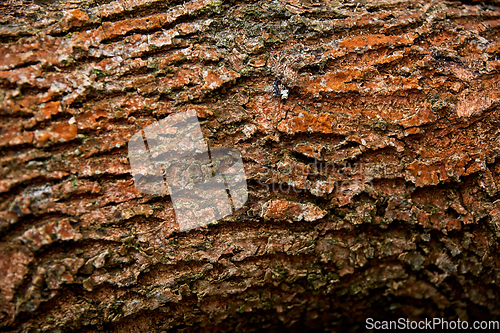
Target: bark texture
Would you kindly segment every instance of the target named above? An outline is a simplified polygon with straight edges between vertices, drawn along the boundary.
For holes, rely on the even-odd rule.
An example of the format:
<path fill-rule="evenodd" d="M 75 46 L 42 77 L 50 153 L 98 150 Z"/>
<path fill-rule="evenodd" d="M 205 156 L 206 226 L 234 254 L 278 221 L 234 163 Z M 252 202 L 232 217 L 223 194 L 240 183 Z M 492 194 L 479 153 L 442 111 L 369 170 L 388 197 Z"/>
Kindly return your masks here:
<path fill-rule="evenodd" d="M 68 2 L 37 0 L 0 3 L 0 330 L 8 332 L 72 332 L 254 331 L 262 329 L 361 331 L 367 316 L 379 319 L 437 317 L 466 320 L 492 319 L 500 316 L 500 259 L 498 250 L 500 231 L 500 108 L 500 8 L 498 2 L 396 1 L 343 1 L 273 0 L 236 2 L 217 0 L 168 1 L 148 0 L 102 1 L 79 0 Z M 179 233 L 172 205 L 167 195 L 145 195 L 135 191 L 127 157 L 127 143 L 131 136 L 157 119 L 188 110 L 196 110 L 209 146 L 236 147 L 243 156 L 249 188 L 249 202 L 235 214 L 207 227 Z"/>

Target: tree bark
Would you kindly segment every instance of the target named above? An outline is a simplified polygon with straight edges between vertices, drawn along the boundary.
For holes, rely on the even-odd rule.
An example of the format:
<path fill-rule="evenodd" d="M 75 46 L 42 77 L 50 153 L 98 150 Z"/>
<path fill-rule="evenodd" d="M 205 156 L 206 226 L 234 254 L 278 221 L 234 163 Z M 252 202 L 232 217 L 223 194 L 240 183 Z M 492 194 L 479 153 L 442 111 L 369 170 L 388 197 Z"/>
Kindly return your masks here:
<path fill-rule="evenodd" d="M 71 332 L 256 331 L 264 329 L 358 331 L 365 329 L 365 320 L 444 318 L 448 320 L 494 320 L 500 315 L 498 238 L 500 234 L 499 96 L 500 2 L 272 0 L 235 2 L 198 0 L 186 1 L 131 0 L 110 2 L 35 0 L 0 3 L 0 173 L 0 330 L 7 332 Z M 196 110 L 208 146 L 238 148 L 244 160 L 249 196 L 243 209 L 211 225 L 180 232 L 169 195 L 143 195 L 135 189 L 128 159 L 127 140 L 143 128 L 171 114 Z"/>

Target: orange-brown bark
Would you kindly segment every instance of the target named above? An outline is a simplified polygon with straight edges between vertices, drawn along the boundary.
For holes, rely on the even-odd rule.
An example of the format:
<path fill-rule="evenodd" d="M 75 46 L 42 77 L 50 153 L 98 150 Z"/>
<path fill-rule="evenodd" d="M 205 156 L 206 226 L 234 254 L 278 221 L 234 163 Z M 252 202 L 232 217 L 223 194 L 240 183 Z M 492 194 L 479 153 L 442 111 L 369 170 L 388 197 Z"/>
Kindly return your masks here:
<path fill-rule="evenodd" d="M 126 0 L 128 1 L 85 2 L 17 1 L 0 4 L 0 326 L 2 331 L 115 331 L 134 332 L 255 330 L 259 328 L 318 329 L 341 331 L 361 331 L 367 316 L 380 319 L 437 317 L 463 320 L 494 319 L 500 315 L 498 236 L 500 232 L 499 96 L 500 60 L 500 11 L 499 2 L 392 1 L 261 1 L 255 2 Z M 170 114 L 195 109 L 209 147 L 234 147 L 241 152 L 245 165 L 249 191 L 248 203 L 234 215 L 206 227 L 180 233 L 169 196 L 140 194 L 134 187 L 127 155 L 127 141 L 141 129 Z"/>

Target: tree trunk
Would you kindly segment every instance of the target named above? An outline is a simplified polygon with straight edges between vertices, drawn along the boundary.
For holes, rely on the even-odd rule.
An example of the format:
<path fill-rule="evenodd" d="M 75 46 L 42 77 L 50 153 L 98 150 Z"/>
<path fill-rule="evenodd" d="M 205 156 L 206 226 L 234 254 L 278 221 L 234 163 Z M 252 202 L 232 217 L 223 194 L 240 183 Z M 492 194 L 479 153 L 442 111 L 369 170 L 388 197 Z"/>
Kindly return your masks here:
<path fill-rule="evenodd" d="M 376 320 L 442 318 L 448 320 L 491 320 L 500 317 L 500 258 L 498 250 L 500 231 L 500 108 L 500 11 L 499 2 L 279 0 L 253 2 L 128 0 L 111 2 L 34 0 L 0 4 L 0 120 L 1 124 L 0 235 L 0 330 L 7 332 L 70 332 L 257 331 L 264 329 L 363 331 L 367 317 Z M 247 178 L 248 202 L 233 214 L 207 226 L 181 232 L 169 195 L 143 194 L 135 188 L 128 157 L 128 142 L 135 133 L 168 115 L 195 110 L 208 147 L 232 147 L 241 153 Z"/>

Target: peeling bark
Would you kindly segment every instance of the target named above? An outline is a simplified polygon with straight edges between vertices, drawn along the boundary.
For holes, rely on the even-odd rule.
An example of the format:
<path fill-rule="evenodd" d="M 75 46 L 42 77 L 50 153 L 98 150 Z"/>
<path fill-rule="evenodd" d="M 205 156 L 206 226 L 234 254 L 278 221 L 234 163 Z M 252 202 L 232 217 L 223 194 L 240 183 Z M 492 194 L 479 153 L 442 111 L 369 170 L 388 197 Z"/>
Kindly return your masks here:
<path fill-rule="evenodd" d="M 418 320 L 431 317 L 453 320 L 488 320 L 500 317 L 498 238 L 500 234 L 500 119 L 500 9 L 498 1 L 310 1 L 302 0 L 235 2 L 197 0 L 176 2 L 134 0 L 107 2 L 14 1 L 0 4 L 0 74 L 0 329 L 6 332 L 89 332 L 111 330 L 119 332 L 208 331 L 252 331 L 262 329 L 361 331 L 367 318 L 388 319 L 402 317 Z M 249 192 L 248 203 L 235 214 L 206 227 L 180 232 L 169 196 L 140 194 L 134 187 L 127 155 L 127 142 L 136 132 L 169 114 L 195 110 L 209 146 L 238 148 L 244 160 Z"/>

